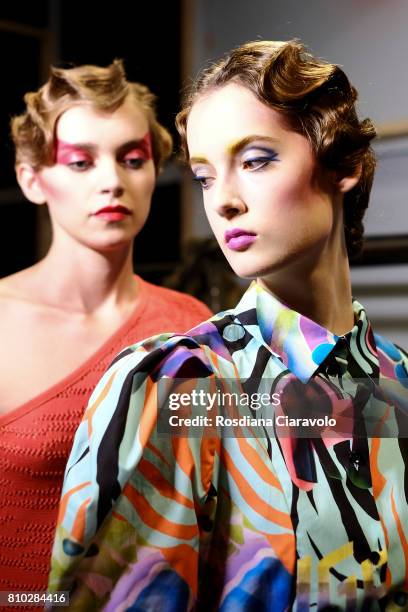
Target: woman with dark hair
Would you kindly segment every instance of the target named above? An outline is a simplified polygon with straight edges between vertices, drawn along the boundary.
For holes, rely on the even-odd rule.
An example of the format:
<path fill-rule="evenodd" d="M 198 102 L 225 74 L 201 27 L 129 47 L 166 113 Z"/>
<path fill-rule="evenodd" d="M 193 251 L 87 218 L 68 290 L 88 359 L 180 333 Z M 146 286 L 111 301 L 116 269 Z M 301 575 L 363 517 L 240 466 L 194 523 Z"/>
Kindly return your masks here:
<path fill-rule="evenodd" d="M 407 405 L 407 354 L 373 332 L 363 306 L 352 300 L 348 257 L 361 249 L 362 219 L 368 202 L 375 164 L 370 144 L 376 133 L 369 119 L 360 122 L 355 109 L 357 94 L 340 68 L 310 55 L 300 43 L 259 41 L 240 46 L 202 74 L 177 119 L 185 156 L 202 188 L 205 210 L 215 235 L 230 265 L 240 277 L 255 279 L 236 307 L 218 314 L 186 334 L 161 336 L 126 349 L 117 359 L 97 387 L 77 435 L 67 469 L 55 544 L 50 591 L 68 589 L 76 609 L 155 609 L 159 604 L 170 610 L 360 610 L 403 609 L 408 601 L 408 509 L 405 477 L 408 452 L 404 416 Z"/>
<path fill-rule="evenodd" d="M 53 535 L 64 470 L 74 435 L 94 386 L 121 347 L 164 330 L 185 331 L 210 314 L 206 306 L 192 297 L 149 284 L 133 273 L 133 239 L 141 230 L 148 216 L 157 175 L 172 149 L 171 136 L 157 120 L 154 108 L 154 96 L 144 85 L 127 82 L 122 62 L 116 61 L 108 67 L 82 66 L 65 70 L 53 68 L 46 84 L 37 91 L 25 95 L 26 111 L 12 120 L 12 134 L 16 149 L 16 171 L 19 184 L 27 198 L 37 205 L 48 205 L 52 227 L 52 244 L 45 258 L 33 266 L 0 280 L 1 349 L 0 412 L 0 459 L 3 499 L 0 510 L 0 591 L 40 591 L 46 589 Z"/>

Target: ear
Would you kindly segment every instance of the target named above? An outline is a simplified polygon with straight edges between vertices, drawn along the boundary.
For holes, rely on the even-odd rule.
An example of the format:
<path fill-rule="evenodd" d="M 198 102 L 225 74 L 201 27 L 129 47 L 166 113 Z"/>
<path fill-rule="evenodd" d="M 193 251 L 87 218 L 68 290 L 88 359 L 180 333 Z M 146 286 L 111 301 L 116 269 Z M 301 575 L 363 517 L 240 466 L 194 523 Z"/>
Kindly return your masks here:
<path fill-rule="evenodd" d="M 33 167 L 26 163 L 19 163 L 16 167 L 16 175 L 18 183 L 26 198 L 33 203 L 40 205 L 46 202 L 40 182 L 38 173 Z"/>
<path fill-rule="evenodd" d="M 344 176 L 342 177 L 338 176 L 336 182 L 339 193 L 343 194 L 348 192 L 356 186 L 360 179 L 362 171 L 362 167 L 360 163 L 355 173 L 351 176 Z"/>

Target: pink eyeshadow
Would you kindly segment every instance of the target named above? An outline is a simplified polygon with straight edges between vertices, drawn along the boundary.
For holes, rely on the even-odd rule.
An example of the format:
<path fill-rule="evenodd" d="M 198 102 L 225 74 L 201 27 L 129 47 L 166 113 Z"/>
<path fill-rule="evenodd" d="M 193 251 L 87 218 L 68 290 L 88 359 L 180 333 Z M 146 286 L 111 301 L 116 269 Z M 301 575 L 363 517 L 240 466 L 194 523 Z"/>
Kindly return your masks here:
<path fill-rule="evenodd" d="M 145 159 L 148 160 L 152 158 L 152 148 L 150 132 L 147 132 L 138 144 L 138 146 L 136 146 L 127 152 L 125 158 L 131 153 L 138 153 L 142 154 Z"/>
<path fill-rule="evenodd" d="M 55 163 L 60 164 L 66 164 L 71 163 L 77 161 L 88 160 L 92 159 L 88 152 L 84 149 L 63 141 L 57 139 L 55 146 L 55 150 L 54 155 Z"/>
<path fill-rule="evenodd" d="M 54 153 L 54 162 L 58 164 L 67 164 L 79 161 L 92 159 L 92 157 L 88 151 L 84 148 L 58 139 L 55 144 Z M 139 142 L 137 145 L 127 151 L 124 157 L 126 158 L 131 154 L 136 154 L 146 160 L 152 159 L 152 146 L 150 132 L 147 132 Z"/>

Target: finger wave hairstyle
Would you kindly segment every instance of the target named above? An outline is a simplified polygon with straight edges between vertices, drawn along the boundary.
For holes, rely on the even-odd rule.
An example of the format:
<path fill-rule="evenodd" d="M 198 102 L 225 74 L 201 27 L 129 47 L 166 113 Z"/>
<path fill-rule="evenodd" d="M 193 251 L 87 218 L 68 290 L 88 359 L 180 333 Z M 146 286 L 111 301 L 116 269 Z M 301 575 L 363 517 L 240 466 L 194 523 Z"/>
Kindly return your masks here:
<path fill-rule="evenodd" d="M 262 102 L 284 115 L 287 126 L 308 138 L 321 168 L 337 172 L 341 176 L 352 176 L 361 172 L 358 184 L 344 196 L 344 220 L 347 251 L 350 259 L 359 254 L 363 243 L 363 217 L 368 205 L 375 167 L 375 158 L 369 142 L 377 135 L 370 119 L 359 120 L 356 110 L 357 92 L 339 66 L 326 62 L 311 55 L 300 42 L 293 40 L 285 42 L 258 41 L 245 44 L 233 50 L 221 60 L 203 71 L 185 97 L 182 109 L 177 116 L 176 125 L 180 135 L 183 155 L 188 160 L 188 150 L 186 138 L 186 129 L 189 113 L 195 101 L 212 90 L 233 81 L 247 87 Z"/>
<path fill-rule="evenodd" d="M 16 163 L 26 162 L 36 169 L 55 163 L 54 156 L 55 132 L 58 119 L 63 112 L 74 106 L 86 104 L 98 110 L 112 112 L 121 106 L 127 97 L 133 99 L 136 106 L 140 108 L 147 118 L 152 142 L 153 158 L 157 174 L 172 151 L 172 139 L 169 133 L 157 120 L 155 106 L 156 97 L 145 85 L 127 81 L 122 60 L 115 60 L 107 67 L 87 65 L 64 69 L 52 67 L 49 79 L 39 90 L 27 93 L 24 97 L 26 112 L 11 119 L 11 133 L 16 152 Z"/>

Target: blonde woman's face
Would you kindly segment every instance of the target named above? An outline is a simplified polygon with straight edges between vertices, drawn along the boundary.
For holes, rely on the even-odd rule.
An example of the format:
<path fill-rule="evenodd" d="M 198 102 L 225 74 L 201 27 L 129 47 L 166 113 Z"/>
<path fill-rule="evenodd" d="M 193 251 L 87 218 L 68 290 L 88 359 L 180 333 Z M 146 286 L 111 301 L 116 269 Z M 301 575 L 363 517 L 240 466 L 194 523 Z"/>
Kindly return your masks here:
<path fill-rule="evenodd" d="M 63 113 L 57 122 L 54 166 L 42 168 L 38 173 L 38 182 L 49 208 L 55 239 L 59 234 L 95 249 L 109 250 L 130 242 L 142 228 L 150 211 L 151 198 L 155 183 L 155 174 L 148 123 L 144 113 L 128 98 L 116 111 L 110 113 L 99 111 L 85 105 L 73 107 Z"/>
<path fill-rule="evenodd" d="M 187 125 L 187 141 L 193 174 L 202 187 L 205 210 L 214 233 L 226 257 L 237 275 L 248 278 L 265 277 L 277 271 L 283 271 L 294 262 L 309 262 L 316 258 L 335 232 L 344 231 L 335 222 L 334 187 L 328 183 L 323 187 L 317 163 L 309 142 L 305 137 L 287 128 L 278 112 L 259 101 L 251 91 L 241 85 L 230 83 L 203 96 L 192 106 Z"/>

